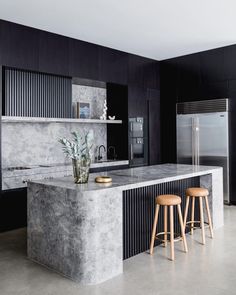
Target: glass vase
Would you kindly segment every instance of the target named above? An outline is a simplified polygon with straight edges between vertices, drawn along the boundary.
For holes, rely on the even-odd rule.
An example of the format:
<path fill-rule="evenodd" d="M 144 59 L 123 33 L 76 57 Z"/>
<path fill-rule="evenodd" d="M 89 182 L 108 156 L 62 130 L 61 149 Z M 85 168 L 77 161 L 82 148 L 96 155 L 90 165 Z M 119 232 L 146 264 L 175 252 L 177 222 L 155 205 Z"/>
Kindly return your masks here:
<path fill-rule="evenodd" d="M 80 160 L 72 159 L 73 171 L 74 178 L 74 182 L 77 184 L 87 183 L 89 178 L 89 174 L 90 164 L 91 163 L 90 159 L 82 159 Z"/>

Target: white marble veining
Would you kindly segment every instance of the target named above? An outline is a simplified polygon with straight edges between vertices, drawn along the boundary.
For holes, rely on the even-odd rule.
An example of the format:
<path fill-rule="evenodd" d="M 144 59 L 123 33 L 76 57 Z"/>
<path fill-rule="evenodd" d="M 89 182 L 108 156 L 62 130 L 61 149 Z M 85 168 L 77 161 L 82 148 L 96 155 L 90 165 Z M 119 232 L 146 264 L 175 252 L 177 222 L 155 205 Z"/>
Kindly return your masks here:
<path fill-rule="evenodd" d="M 106 89 L 102 88 L 87 86 L 72 84 L 72 101 L 73 105 L 74 117 L 78 117 L 77 114 L 77 102 L 81 102 L 90 103 L 90 117 L 93 119 L 99 119 L 103 112 L 103 108 L 104 102 L 106 99 Z"/>
<path fill-rule="evenodd" d="M 122 249 L 123 245 L 122 228 L 122 192 L 126 190 L 179 180 L 194 177 L 200 177 L 200 184 L 210 190 L 210 207 L 213 213 L 213 227 L 217 228 L 223 225 L 223 175 L 221 167 L 215 167 L 169 164 L 159 165 L 106 172 L 105 174 L 111 176 L 114 181 L 110 184 L 98 184 L 94 182 L 97 173 L 91 174 L 88 184 L 79 185 L 73 183 L 72 179 L 68 177 L 30 182 L 28 188 L 28 255 L 30 259 L 47 266 L 78 282 L 85 284 L 97 284 L 109 279 L 121 273 L 123 268 Z"/>
<path fill-rule="evenodd" d="M 106 146 L 107 138 L 106 125 L 100 124 L 94 124 L 91 129 L 92 124 L 60 123 L 61 124 L 53 123 L 47 123 L 43 124 L 37 123 L 32 124 L 24 123 L 7 123 L 2 125 L 2 167 L 5 168 L 15 166 L 40 165 L 49 165 L 53 163 L 61 163 L 64 161 L 65 164 L 70 162 L 63 154 L 61 145 L 57 140 L 62 137 L 71 138 L 71 132 L 76 131 L 82 134 L 86 134 L 89 130 L 93 130 L 94 138 L 94 145 L 92 151 L 92 156 L 94 160 L 97 146 L 102 144 Z"/>

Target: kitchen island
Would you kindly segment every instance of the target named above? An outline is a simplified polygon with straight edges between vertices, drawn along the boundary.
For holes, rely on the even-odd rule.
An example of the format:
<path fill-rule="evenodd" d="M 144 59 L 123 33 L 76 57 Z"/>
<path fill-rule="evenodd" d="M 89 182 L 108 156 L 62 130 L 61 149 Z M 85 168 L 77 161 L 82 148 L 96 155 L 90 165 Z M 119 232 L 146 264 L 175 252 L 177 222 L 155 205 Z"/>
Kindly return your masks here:
<path fill-rule="evenodd" d="M 155 196 L 160 193 L 172 193 L 179 194 L 182 198 L 182 207 L 185 203 L 184 190 L 190 186 L 202 186 L 209 189 L 210 194 L 209 199 L 214 229 L 223 226 L 223 189 L 222 168 L 218 167 L 197 166 L 174 164 L 165 164 L 161 165 L 150 166 L 105 172 L 114 179 L 111 184 L 96 184 L 94 180 L 98 173 L 91 173 L 88 184 L 78 185 L 73 183 L 72 177 L 36 181 L 28 183 L 28 257 L 32 260 L 50 268 L 75 281 L 85 284 L 96 284 L 107 280 L 123 272 L 123 260 L 148 249 L 154 212 Z"/>

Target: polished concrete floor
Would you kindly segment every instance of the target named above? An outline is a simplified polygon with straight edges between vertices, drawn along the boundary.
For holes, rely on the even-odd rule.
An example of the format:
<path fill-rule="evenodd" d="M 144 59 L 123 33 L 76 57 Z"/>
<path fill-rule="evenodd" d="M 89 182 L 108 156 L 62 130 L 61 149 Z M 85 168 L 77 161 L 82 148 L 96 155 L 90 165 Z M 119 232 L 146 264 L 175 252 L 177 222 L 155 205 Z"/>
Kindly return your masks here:
<path fill-rule="evenodd" d="M 236 207 L 225 207 L 225 227 L 216 231 L 214 240 L 207 238 L 207 245 L 203 247 L 200 243 L 200 235 L 199 230 L 194 231 L 194 236 L 188 236 L 189 253 L 185 255 L 182 251 L 182 243 L 176 243 L 176 258 L 175 262 L 169 261 L 165 256 L 169 254 L 168 249 L 160 247 L 155 248 L 153 256 L 143 253 L 129 259 L 124 262 L 124 273 L 117 277 L 104 283 L 94 286 L 81 286 L 47 269 L 28 260 L 26 256 L 26 230 L 23 229 L 6 233 L 0 234 L 0 295 L 18 294 L 21 295 L 70 295 L 74 294 L 81 295 L 110 295 L 117 294 L 139 295 L 160 294 L 164 295 L 169 294 L 213 295 L 225 294 L 229 295 L 236 294 Z"/>

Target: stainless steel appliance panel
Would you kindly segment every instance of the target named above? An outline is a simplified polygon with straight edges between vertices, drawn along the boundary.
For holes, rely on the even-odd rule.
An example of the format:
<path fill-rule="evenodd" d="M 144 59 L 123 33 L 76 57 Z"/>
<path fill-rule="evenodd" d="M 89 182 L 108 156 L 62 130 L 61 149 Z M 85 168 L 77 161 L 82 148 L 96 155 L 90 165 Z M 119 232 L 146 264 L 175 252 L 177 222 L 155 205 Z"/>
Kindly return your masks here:
<path fill-rule="evenodd" d="M 148 147 L 147 146 L 147 135 L 145 123 L 144 118 L 140 117 L 136 117 L 138 118 L 129 118 L 129 152 L 130 156 L 129 158 L 131 167 L 147 165 L 147 160 L 148 159 L 147 154 Z"/>
<path fill-rule="evenodd" d="M 219 166 L 223 167 L 224 187 L 224 197 L 225 203 L 229 203 L 229 142 L 228 119 L 228 112 L 213 112 L 211 113 L 187 114 L 178 114 L 176 119 L 177 127 L 177 163 L 200 165 L 204 165 Z"/>

